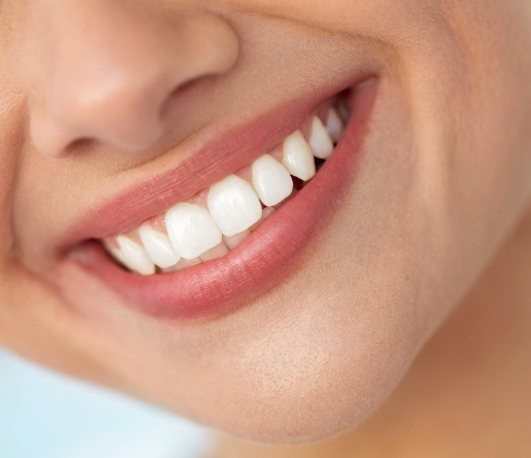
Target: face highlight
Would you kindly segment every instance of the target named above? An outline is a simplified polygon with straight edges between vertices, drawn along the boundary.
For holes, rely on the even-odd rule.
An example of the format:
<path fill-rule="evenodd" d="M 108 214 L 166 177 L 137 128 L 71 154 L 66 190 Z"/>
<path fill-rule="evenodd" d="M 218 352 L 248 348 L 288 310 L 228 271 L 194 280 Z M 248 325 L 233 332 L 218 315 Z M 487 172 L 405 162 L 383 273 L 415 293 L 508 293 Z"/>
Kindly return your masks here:
<path fill-rule="evenodd" d="M 531 202 L 530 76 L 531 9 L 527 1 L 430 1 L 312 1 L 135 1 L 34 2 L 6 0 L 0 6 L 0 343 L 35 361 L 139 397 L 216 428 L 259 441 L 302 442 L 323 438 L 359 424 L 386 400 L 426 340 L 459 303 Z"/>

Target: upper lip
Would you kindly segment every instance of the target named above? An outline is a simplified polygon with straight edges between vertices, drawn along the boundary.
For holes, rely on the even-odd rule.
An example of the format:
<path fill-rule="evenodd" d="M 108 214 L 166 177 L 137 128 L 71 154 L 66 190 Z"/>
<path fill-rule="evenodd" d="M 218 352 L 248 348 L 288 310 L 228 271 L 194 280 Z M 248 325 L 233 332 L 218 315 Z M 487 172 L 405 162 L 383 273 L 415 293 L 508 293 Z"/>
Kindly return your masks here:
<path fill-rule="evenodd" d="M 272 110 L 248 122 L 226 130 L 203 144 L 192 147 L 187 156 L 177 167 L 162 172 L 123 190 L 98 207 L 87 212 L 67 229 L 63 238 L 59 244 L 59 252 L 63 253 L 84 241 L 92 239 L 102 239 L 135 227 L 145 220 L 163 212 L 173 204 L 187 199 L 233 172 L 249 164 L 253 159 L 266 152 L 299 127 L 302 123 L 321 102 L 365 79 L 369 74 L 359 73 L 344 81 L 340 81 L 320 90 L 295 100 L 288 100 Z"/>

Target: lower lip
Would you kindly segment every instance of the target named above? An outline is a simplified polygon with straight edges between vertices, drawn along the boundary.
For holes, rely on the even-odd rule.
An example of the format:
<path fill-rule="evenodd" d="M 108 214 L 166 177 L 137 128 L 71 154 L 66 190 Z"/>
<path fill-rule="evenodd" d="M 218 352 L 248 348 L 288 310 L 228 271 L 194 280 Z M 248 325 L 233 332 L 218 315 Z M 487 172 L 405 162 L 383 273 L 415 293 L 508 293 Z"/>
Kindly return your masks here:
<path fill-rule="evenodd" d="M 154 275 L 145 277 L 124 271 L 113 262 L 97 241 L 88 247 L 83 262 L 77 261 L 89 273 L 98 277 L 121 296 L 125 305 L 149 316 L 168 319 L 187 319 L 217 317 L 236 310 L 262 295 L 286 278 L 300 265 L 305 250 L 327 224 L 342 201 L 347 191 L 352 185 L 359 166 L 361 151 L 376 96 L 377 80 L 372 79 L 362 83 L 355 88 L 349 124 L 333 154 L 321 168 L 316 176 L 299 191 L 295 197 L 284 204 L 267 219 L 243 242 L 226 256 L 172 273 Z"/>

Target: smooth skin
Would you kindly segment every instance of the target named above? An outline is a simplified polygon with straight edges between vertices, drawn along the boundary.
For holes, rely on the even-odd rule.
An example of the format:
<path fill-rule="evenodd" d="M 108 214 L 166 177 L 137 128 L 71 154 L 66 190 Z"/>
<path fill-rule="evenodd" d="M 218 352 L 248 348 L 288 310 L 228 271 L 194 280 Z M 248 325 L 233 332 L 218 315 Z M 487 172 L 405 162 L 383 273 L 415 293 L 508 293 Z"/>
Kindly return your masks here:
<path fill-rule="evenodd" d="M 230 434 L 219 441 L 218 456 L 354 456 L 464 456 L 520 456 L 531 448 L 527 429 L 531 404 L 531 160 L 531 3 L 527 0 L 373 0 L 117 1 L 101 0 L 4 0 L 0 5 L 0 343 L 41 364 L 134 395 Z M 380 76 L 380 88 L 357 179 L 330 225 L 313 243 L 298 271 L 275 288 L 232 315 L 202 323 L 155 320 L 132 311 L 114 294 L 75 264 L 53 254 L 66 229 L 95 205 L 152 174 L 178 167 L 189 148 L 232 125 L 252 119 L 288 100 L 347 77 L 366 68 Z M 275 445 L 262 446 L 235 439 L 231 435 Z"/>

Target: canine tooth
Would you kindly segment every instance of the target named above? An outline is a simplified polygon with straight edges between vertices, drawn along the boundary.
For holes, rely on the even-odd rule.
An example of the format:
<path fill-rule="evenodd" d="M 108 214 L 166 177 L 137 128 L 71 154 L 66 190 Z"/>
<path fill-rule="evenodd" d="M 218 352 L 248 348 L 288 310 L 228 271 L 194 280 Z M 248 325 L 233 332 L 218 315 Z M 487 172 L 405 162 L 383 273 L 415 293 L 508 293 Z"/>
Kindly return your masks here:
<path fill-rule="evenodd" d="M 330 108 L 327 115 L 326 125 L 326 129 L 330 137 L 334 143 L 338 143 L 341 138 L 344 130 L 343 122 L 337 112 L 334 108 Z"/>
<path fill-rule="evenodd" d="M 253 186 L 263 204 L 267 206 L 272 206 L 279 203 L 291 194 L 293 187 L 293 181 L 289 173 L 286 168 L 271 156 L 266 154 L 255 160 L 252 166 L 252 176 Z"/>
<path fill-rule="evenodd" d="M 321 159 L 327 159 L 331 154 L 334 148 L 332 140 L 329 135 L 325 127 L 321 121 L 317 116 L 313 116 L 311 126 L 311 133 L 309 141 L 309 144 L 314 156 Z"/>
<path fill-rule="evenodd" d="M 152 261 L 143 247 L 128 237 L 123 235 L 118 235 L 115 240 L 119 247 L 121 260 L 126 267 L 142 275 L 150 275 L 155 273 L 155 265 Z"/>
<path fill-rule="evenodd" d="M 179 263 L 180 257 L 175 251 L 168 237 L 164 234 L 154 229 L 148 224 L 144 224 L 138 229 L 138 233 L 141 240 L 147 253 L 153 262 L 160 268 L 167 268 Z"/>
<path fill-rule="evenodd" d="M 228 250 L 232 250 L 235 248 L 250 234 L 250 230 L 246 230 L 238 234 L 236 234 L 232 236 L 224 236 L 223 238 L 225 245 L 230 249 Z"/>
<path fill-rule="evenodd" d="M 229 236 L 239 233 L 247 229 L 260 219 L 262 212 L 261 205 L 257 195 L 249 183 L 236 175 L 231 175 L 210 187 L 207 198 L 207 202 L 208 208 L 212 217 L 223 234 Z"/>
<path fill-rule="evenodd" d="M 213 219 L 207 209 L 194 204 L 183 203 L 179 203 L 167 211 L 166 216 L 166 226 L 169 238 L 177 254 L 183 258 L 189 260 L 196 258 L 207 251 L 220 243 L 222 236 Z"/>
<path fill-rule="evenodd" d="M 316 171 L 314 158 L 310 147 L 303 136 L 299 129 L 285 139 L 283 145 L 283 164 L 289 172 L 292 175 L 299 178 L 304 181 L 307 181 L 313 177 Z"/>
<path fill-rule="evenodd" d="M 219 258 L 224 256 L 229 253 L 229 251 L 226 245 L 222 242 L 220 244 L 201 255 L 200 257 L 202 261 L 207 261 Z"/>

